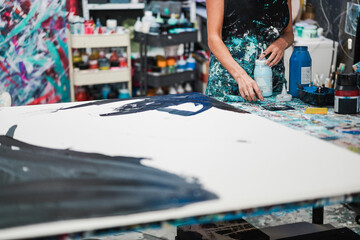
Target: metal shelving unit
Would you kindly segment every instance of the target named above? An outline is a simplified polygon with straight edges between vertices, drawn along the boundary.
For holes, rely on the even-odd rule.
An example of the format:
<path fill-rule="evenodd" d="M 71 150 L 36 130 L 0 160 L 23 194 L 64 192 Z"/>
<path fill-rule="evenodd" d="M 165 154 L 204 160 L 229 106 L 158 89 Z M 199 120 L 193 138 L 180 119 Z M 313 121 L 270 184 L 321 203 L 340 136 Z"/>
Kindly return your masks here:
<path fill-rule="evenodd" d="M 114 3 L 94 4 L 90 4 L 89 5 L 88 0 L 82 0 L 83 17 L 87 19 L 90 19 L 90 10 L 129 10 L 134 9 L 132 10 L 141 9 L 139 10 L 144 9 L 145 5 L 145 3 Z"/>
<path fill-rule="evenodd" d="M 83 17 L 87 19 L 90 19 L 90 10 L 140 10 L 145 8 L 145 5 L 148 0 L 143 1 L 146 3 L 114 3 L 94 4 L 90 4 L 89 5 L 88 0 L 82 0 L 82 5 Z M 183 7 L 188 8 L 189 8 L 190 12 L 190 21 L 195 23 L 196 19 L 196 1 L 194 0 L 189 0 L 184 2 L 183 3 Z"/>
<path fill-rule="evenodd" d="M 79 86 L 101 84 L 126 82 L 131 95 L 132 89 L 131 80 L 131 64 L 130 33 L 124 33 L 124 34 L 96 35 L 72 35 L 68 34 L 69 53 L 70 77 L 70 83 L 71 101 L 75 101 L 75 94 L 74 87 Z M 117 70 L 84 70 L 74 71 L 72 60 L 72 49 L 89 48 L 107 48 L 110 47 L 127 47 L 128 67 Z"/>
<path fill-rule="evenodd" d="M 163 47 L 176 45 L 183 44 L 189 44 L 193 43 L 197 41 L 197 31 L 191 31 L 193 32 L 188 32 L 176 34 L 169 34 L 165 35 L 157 34 L 146 34 L 139 32 L 135 32 L 134 36 L 134 40 L 140 43 L 140 71 L 139 75 L 141 95 L 146 95 L 147 90 L 147 86 L 158 87 L 169 86 L 175 84 L 193 81 L 196 79 L 195 71 L 187 71 L 168 74 L 161 74 L 147 73 L 147 46 L 159 47 Z"/>

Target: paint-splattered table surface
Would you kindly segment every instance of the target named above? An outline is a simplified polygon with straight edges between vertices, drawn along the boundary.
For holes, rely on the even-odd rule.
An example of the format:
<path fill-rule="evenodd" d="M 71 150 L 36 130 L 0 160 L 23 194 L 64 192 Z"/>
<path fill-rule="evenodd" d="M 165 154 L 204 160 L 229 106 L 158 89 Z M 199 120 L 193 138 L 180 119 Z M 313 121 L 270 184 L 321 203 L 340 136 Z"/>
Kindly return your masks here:
<path fill-rule="evenodd" d="M 294 99 L 290 102 L 281 104 L 277 103 L 274 97 L 264 99 L 266 100 L 260 103 L 228 102 L 227 103 L 241 109 L 266 118 L 291 128 L 293 129 L 302 131 L 310 135 L 324 140 L 358 153 L 360 153 L 360 114 L 354 115 L 345 115 L 335 114 L 333 107 L 328 107 L 328 112 L 326 115 L 316 114 L 305 114 L 305 110 L 310 107 L 315 107 L 305 103 L 298 99 Z M 284 105 L 291 106 L 295 110 L 277 111 L 269 111 L 262 108 L 263 106 Z M 225 99 L 217 99 L 221 101 Z"/>

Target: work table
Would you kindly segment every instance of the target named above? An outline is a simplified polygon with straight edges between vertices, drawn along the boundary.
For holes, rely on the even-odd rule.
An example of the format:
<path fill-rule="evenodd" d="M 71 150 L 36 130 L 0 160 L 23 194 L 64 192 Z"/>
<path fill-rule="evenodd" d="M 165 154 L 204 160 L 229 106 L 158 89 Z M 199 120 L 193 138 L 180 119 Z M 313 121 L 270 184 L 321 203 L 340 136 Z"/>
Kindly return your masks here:
<path fill-rule="evenodd" d="M 287 104 L 296 110 L 273 112 L 262 110 L 262 106 L 274 104 L 271 97 L 261 104 L 245 103 L 234 103 L 226 104 L 198 93 L 127 99 L 55 104 L 6 108 L 0 108 L 0 187 L 0 239 L 53 236 L 69 233 L 78 234 L 101 234 L 108 231 L 112 232 L 164 224 L 177 226 L 235 219 L 309 207 L 319 209 L 324 206 L 342 203 L 360 202 L 360 159 L 358 154 L 346 149 L 359 150 L 359 116 L 343 116 L 333 114 L 330 108 L 328 115 L 305 115 L 304 111 L 308 106 L 296 100 Z M 337 147 L 321 139 L 327 140 L 343 147 Z"/>
<path fill-rule="evenodd" d="M 305 110 L 310 107 L 316 107 L 303 102 L 299 99 L 295 97 L 292 101 L 285 103 L 280 103 L 276 102 L 275 97 L 265 98 L 265 101 L 260 103 L 228 102 L 227 103 L 233 106 L 281 124 L 296 130 L 298 130 L 310 135 L 348 149 L 354 152 L 360 153 L 360 114 L 352 115 L 343 115 L 334 113 L 334 107 L 327 107 L 329 112 L 325 115 L 317 114 L 305 114 Z M 276 111 L 271 111 L 263 109 L 262 106 L 267 105 L 287 105 L 294 108 L 296 110 Z M 224 101 L 221 97 L 217 99 Z"/>

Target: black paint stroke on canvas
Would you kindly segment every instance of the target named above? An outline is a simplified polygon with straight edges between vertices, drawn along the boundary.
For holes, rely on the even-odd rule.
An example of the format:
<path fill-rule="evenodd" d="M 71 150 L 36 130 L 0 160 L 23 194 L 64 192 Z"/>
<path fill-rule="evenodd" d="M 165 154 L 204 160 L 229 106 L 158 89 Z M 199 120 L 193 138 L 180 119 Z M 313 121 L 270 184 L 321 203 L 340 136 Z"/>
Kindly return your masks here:
<path fill-rule="evenodd" d="M 68 150 L 59 150 L 40 147 L 21 142 L 7 136 L 0 136 L 0 228 L 4 228 L 55 221 L 130 214 L 151 211 L 180 207 L 188 204 L 217 198 L 217 196 L 203 189 L 197 181 L 189 182 L 182 177 L 153 168 L 142 165 L 141 158 L 136 158 L 120 156 L 113 157 L 100 154 L 79 152 Z"/>
<path fill-rule="evenodd" d="M 108 116 L 123 115 L 144 112 L 154 110 L 165 112 L 176 115 L 183 116 L 193 116 L 204 112 L 214 107 L 223 110 L 241 113 L 246 113 L 245 111 L 241 110 L 230 105 L 204 95 L 199 93 L 186 93 L 188 94 L 171 95 L 157 96 L 151 97 L 139 98 L 138 97 L 139 101 L 132 103 L 130 103 L 115 109 L 113 112 L 101 114 L 100 116 Z M 99 105 L 105 105 L 105 104 L 124 101 L 125 100 L 107 100 L 103 101 L 96 101 L 88 103 L 61 109 L 59 110 L 64 110 L 80 108 Z M 192 103 L 196 106 L 202 106 L 202 108 L 196 112 L 173 109 L 172 107 L 180 105 L 187 103 Z"/>

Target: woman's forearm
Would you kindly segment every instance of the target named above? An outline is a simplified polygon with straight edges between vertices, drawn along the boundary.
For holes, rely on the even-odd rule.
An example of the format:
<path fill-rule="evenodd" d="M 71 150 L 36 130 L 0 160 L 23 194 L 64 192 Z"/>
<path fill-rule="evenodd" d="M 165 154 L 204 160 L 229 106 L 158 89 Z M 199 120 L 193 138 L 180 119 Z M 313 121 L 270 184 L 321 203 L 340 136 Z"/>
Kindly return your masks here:
<path fill-rule="evenodd" d="M 286 44 L 285 47 L 285 49 L 289 48 L 291 45 L 292 47 L 292 45 L 294 41 L 294 36 L 293 31 L 287 31 L 285 32 L 281 35 L 280 39 L 283 39 L 285 44 Z"/>
<path fill-rule="evenodd" d="M 264 100 L 261 92 L 257 84 L 246 72 L 234 59 L 231 55 L 220 36 L 218 34 L 214 34 L 208 38 L 208 43 L 211 50 L 214 55 L 217 59 L 222 65 L 232 76 L 238 85 L 240 94 L 245 100 L 250 101 L 257 101 L 257 99 Z"/>
<path fill-rule="evenodd" d="M 217 59 L 228 72 L 233 76 L 236 81 L 241 77 L 241 75 L 245 73 L 244 69 L 234 60 L 229 51 L 225 45 L 222 39 L 218 36 L 210 36 L 208 39 L 208 44 L 211 51 Z"/>

